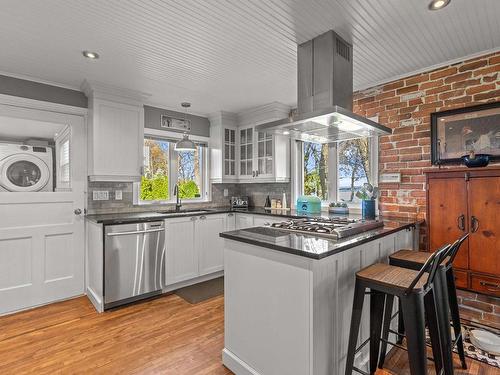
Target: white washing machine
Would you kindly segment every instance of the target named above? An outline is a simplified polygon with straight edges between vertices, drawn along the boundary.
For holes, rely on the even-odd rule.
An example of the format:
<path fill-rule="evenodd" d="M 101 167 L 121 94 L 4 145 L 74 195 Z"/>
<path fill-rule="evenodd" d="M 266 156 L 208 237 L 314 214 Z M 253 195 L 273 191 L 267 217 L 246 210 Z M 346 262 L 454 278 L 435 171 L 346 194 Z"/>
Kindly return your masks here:
<path fill-rule="evenodd" d="M 53 164 L 52 147 L 33 146 L 17 144 L 0 143 L 0 191 L 23 192 L 53 191 Z"/>

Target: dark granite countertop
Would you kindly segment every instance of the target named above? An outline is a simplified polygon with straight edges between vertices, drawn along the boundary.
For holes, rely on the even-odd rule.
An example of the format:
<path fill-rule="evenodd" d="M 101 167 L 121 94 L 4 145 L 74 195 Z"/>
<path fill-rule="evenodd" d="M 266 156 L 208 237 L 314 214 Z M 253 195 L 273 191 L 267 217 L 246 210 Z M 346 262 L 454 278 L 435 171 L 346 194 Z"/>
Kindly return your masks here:
<path fill-rule="evenodd" d="M 86 219 L 99 224 L 107 225 L 128 223 L 143 222 L 147 222 L 171 218 L 189 216 L 207 215 L 212 214 L 236 212 L 263 215 L 287 218 L 314 217 L 337 217 L 346 215 L 332 214 L 323 211 L 321 214 L 308 214 L 300 213 L 295 210 L 270 210 L 259 207 L 254 207 L 246 209 L 232 209 L 229 207 L 219 207 L 215 208 L 208 208 L 192 209 L 178 213 L 166 210 L 163 212 L 150 211 L 146 212 L 114 213 L 110 214 L 96 214 L 86 215 Z M 352 215 L 351 213 L 350 218 L 360 218 L 360 215 Z"/>
<path fill-rule="evenodd" d="M 361 234 L 352 236 L 337 240 L 313 235 L 304 235 L 267 227 L 256 227 L 220 233 L 220 237 L 259 246 L 271 249 L 314 259 L 320 259 L 344 251 L 348 249 L 408 228 L 420 223 L 420 221 L 414 220 L 399 219 L 391 220 L 382 219 L 384 223 L 384 227 L 368 231 Z"/>

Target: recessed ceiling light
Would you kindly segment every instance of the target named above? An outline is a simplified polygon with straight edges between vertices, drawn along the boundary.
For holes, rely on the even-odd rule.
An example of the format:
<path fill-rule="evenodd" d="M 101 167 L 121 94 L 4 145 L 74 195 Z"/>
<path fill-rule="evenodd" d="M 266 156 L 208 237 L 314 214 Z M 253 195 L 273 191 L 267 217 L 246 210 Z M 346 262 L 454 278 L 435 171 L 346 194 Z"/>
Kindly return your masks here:
<path fill-rule="evenodd" d="M 99 58 L 99 54 L 95 52 L 89 51 L 82 51 L 83 56 L 90 59 L 94 60 Z"/>
<path fill-rule="evenodd" d="M 433 0 L 429 3 L 428 8 L 429 10 L 433 10 L 432 11 L 441 9 L 445 7 L 449 4 L 451 0 Z"/>

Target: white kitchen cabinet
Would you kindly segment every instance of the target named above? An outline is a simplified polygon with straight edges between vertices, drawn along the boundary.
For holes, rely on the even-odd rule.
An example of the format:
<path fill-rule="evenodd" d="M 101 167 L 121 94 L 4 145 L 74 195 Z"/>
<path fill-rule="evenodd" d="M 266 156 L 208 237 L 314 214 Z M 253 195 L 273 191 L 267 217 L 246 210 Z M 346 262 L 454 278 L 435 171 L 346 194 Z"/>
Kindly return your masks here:
<path fill-rule="evenodd" d="M 290 178 L 290 141 L 288 137 L 269 133 L 255 132 L 255 126 L 269 121 L 281 119 L 288 116 L 291 107 L 275 102 L 237 114 L 225 112 L 218 112 L 209 116 L 210 122 L 211 168 L 211 182 L 288 182 Z"/>
<path fill-rule="evenodd" d="M 213 273 L 223 270 L 223 240 L 219 237 L 219 233 L 226 231 L 226 219 L 227 214 L 213 214 L 187 217 L 173 218 L 165 220 L 166 237 L 166 284 L 170 285 Z"/>
<path fill-rule="evenodd" d="M 235 213 L 227 213 L 226 216 L 226 225 L 225 230 L 228 231 L 234 231 L 236 228 L 236 217 Z"/>
<path fill-rule="evenodd" d="M 165 227 L 166 233 L 165 237 L 166 245 L 166 285 L 174 284 L 179 282 L 197 277 L 199 268 L 198 266 L 199 256 L 198 250 L 195 239 L 195 226 L 196 216 L 190 217 L 174 218 L 165 220 Z"/>
<path fill-rule="evenodd" d="M 202 215 L 195 223 L 195 235 L 196 251 L 198 252 L 199 266 L 198 273 L 200 276 L 223 270 L 223 240 L 219 235 L 219 233 L 224 232 L 226 227 L 225 223 L 226 215 Z"/>
<path fill-rule="evenodd" d="M 89 99 L 88 144 L 88 172 L 90 181 L 139 181 L 142 173 L 143 159 L 144 117 L 143 103 L 146 99 L 147 95 L 137 92 L 85 81 L 82 88 Z"/>
<path fill-rule="evenodd" d="M 251 227 L 255 226 L 254 225 L 254 215 L 250 214 L 242 213 L 236 213 L 236 229 L 241 229 Z"/>
<path fill-rule="evenodd" d="M 212 183 L 233 182 L 237 181 L 237 146 L 238 148 L 236 121 L 236 114 L 220 111 L 209 116 L 210 124 L 210 143 L 211 161 L 210 178 Z"/>
<path fill-rule="evenodd" d="M 254 215 L 253 222 L 253 226 L 268 226 L 272 224 L 273 223 L 277 223 L 281 222 L 285 220 L 283 217 L 270 216 L 260 215 Z"/>

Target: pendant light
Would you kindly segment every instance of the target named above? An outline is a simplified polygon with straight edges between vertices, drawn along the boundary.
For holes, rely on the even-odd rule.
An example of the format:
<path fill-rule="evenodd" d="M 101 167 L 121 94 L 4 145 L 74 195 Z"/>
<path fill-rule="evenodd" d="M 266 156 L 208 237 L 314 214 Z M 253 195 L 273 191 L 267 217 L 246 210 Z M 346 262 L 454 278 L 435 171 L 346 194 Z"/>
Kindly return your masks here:
<path fill-rule="evenodd" d="M 183 139 L 176 142 L 175 147 L 175 151 L 181 152 L 180 151 L 194 152 L 196 149 L 196 144 L 192 141 L 189 139 L 189 135 L 187 131 L 183 134 Z M 187 111 L 191 104 L 187 102 L 182 102 L 181 105 L 185 110 L 184 119 L 185 122 L 187 122 Z"/>

